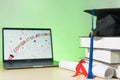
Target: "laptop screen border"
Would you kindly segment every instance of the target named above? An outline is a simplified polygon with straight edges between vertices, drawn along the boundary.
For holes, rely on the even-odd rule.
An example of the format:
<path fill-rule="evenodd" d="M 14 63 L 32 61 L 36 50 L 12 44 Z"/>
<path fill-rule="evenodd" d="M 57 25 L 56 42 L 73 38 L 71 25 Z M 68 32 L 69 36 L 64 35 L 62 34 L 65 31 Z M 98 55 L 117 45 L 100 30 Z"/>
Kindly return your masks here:
<path fill-rule="evenodd" d="M 53 61 L 53 48 L 52 35 L 52 30 L 49 28 L 2 28 L 2 50 L 3 56 L 2 54 L 3 58 L 3 62 L 19 62 L 23 61 L 21 62 L 25 61 L 24 62 L 37 61 L 49 61 L 47 60 L 52 61 Z M 4 57 L 4 30 L 50 30 L 50 34 L 51 38 L 50 36 L 51 40 L 51 48 L 52 58 L 48 58 L 36 59 L 23 59 L 11 60 L 12 61 L 8 60 L 5 60 Z"/>

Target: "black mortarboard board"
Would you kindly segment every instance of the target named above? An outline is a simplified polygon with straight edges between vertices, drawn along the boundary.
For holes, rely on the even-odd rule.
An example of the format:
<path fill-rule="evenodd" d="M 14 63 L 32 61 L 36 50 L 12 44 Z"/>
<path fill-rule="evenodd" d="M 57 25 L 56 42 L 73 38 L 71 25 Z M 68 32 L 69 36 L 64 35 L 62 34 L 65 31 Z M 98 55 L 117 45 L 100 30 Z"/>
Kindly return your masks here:
<path fill-rule="evenodd" d="M 120 8 L 104 8 L 102 9 L 94 9 L 94 14 L 95 16 L 99 16 L 105 14 L 119 14 L 120 16 Z M 84 10 L 84 12 L 91 14 L 92 14 L 92 9 L 90 10 Z"/>
<path fill-rule="evenodd" d="M 120 36 L 120 8 L 105 8 L 101 9 L 95 9 L 91 10 L 93 9 L 89 10 L 84 10 L 84 12 L 91 14 L 97 17 L 96 24 L 96 28 L 93 33 L 94 36 L 104 36 L 102 37 L 111 36 Z M 92 11 L 94 11 L 94 14 L 92 14 Z"/>

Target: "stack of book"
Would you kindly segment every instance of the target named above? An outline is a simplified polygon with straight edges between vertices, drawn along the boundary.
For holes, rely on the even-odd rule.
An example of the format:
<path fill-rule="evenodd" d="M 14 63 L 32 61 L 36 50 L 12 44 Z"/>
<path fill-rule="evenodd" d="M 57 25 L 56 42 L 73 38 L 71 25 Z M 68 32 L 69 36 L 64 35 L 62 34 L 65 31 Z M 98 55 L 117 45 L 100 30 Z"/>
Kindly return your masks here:
<path fill-rule="evenodd" d="M 106 64 L 110 66 L 113 66 L 114 64 L 115 68 L 115 76 L 118 78 L 120 78 L 120 70 L 118 69 L 120 66 L 120 37 L 94 37 L 93 50 L 93 61 L 98 61 L 100 63 Z M 85 57 L 89 58 L 90 49 L 89 51 L 90 45 L 90 37 L 80 37 L 80 43 L 81 41 L 80 46 L 81 47 L 86 49 L 85 55 L 86 53 Z"/>

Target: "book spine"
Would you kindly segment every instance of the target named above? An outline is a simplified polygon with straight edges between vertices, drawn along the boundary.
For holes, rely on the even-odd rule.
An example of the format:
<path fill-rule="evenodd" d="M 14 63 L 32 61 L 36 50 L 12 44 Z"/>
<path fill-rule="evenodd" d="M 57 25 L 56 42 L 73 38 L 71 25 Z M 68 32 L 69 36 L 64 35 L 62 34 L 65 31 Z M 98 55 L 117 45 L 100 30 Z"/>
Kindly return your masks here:
<path fill-rule="evenodd" d="M 97 49 L 93 49 L 93 59 L 97 60 L 108 63 L 120 63 L 120 51 L 116 51 L 106 50 Z M 89 48 L 86 48 L 86 54 L 85 52 L 86 56 L 87 57 L 89 58 L 89 54 L 90 52 Z"/>
<path fill-rule="evenodd" d="M 108 38 L 104 37 L 104 38 L 97 39 L 97 37 L 95 37 L 94 40 L 94 48 L 108 49 L 115 50 L 120 50 L 120 37 L 112 38 Z M 90 38 L 88 37 L 83 37 L 81 38 L 80 47 L 90 48 L 90 45 L 89 47 L 90 43 Z"/>

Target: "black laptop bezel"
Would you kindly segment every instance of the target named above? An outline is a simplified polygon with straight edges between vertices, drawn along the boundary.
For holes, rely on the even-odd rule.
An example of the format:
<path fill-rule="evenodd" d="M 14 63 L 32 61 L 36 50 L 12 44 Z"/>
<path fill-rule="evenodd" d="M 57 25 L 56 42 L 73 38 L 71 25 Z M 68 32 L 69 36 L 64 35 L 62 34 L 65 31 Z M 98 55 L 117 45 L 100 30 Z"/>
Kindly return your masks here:
<path fill-rule="evenodd" d="M 53 48 L 52 35 L 52 30 L 49 28 L 2 28 L 2 46 L 3 60 L 3 66 L 5 63 L 9 63 L 7 64 L 11 63 L 9 64 L 16 62 L 25 62 L 23 63 L 28 62 L 34 62 L 38 61 L 41 62 L 45 61 L 49 61 L 53 62 Z M 48 58 L 38 59 L 27 59 L 13 60 L 5 60 L 4 57 L 4 53 L 5 55 L 4 50 L 4 30 L 49 30 L 50 31 L 51 41 L 51 50 L 52 58 Z M 4 67 L 5 67 L 5 66 L 4 65 Z"/>

